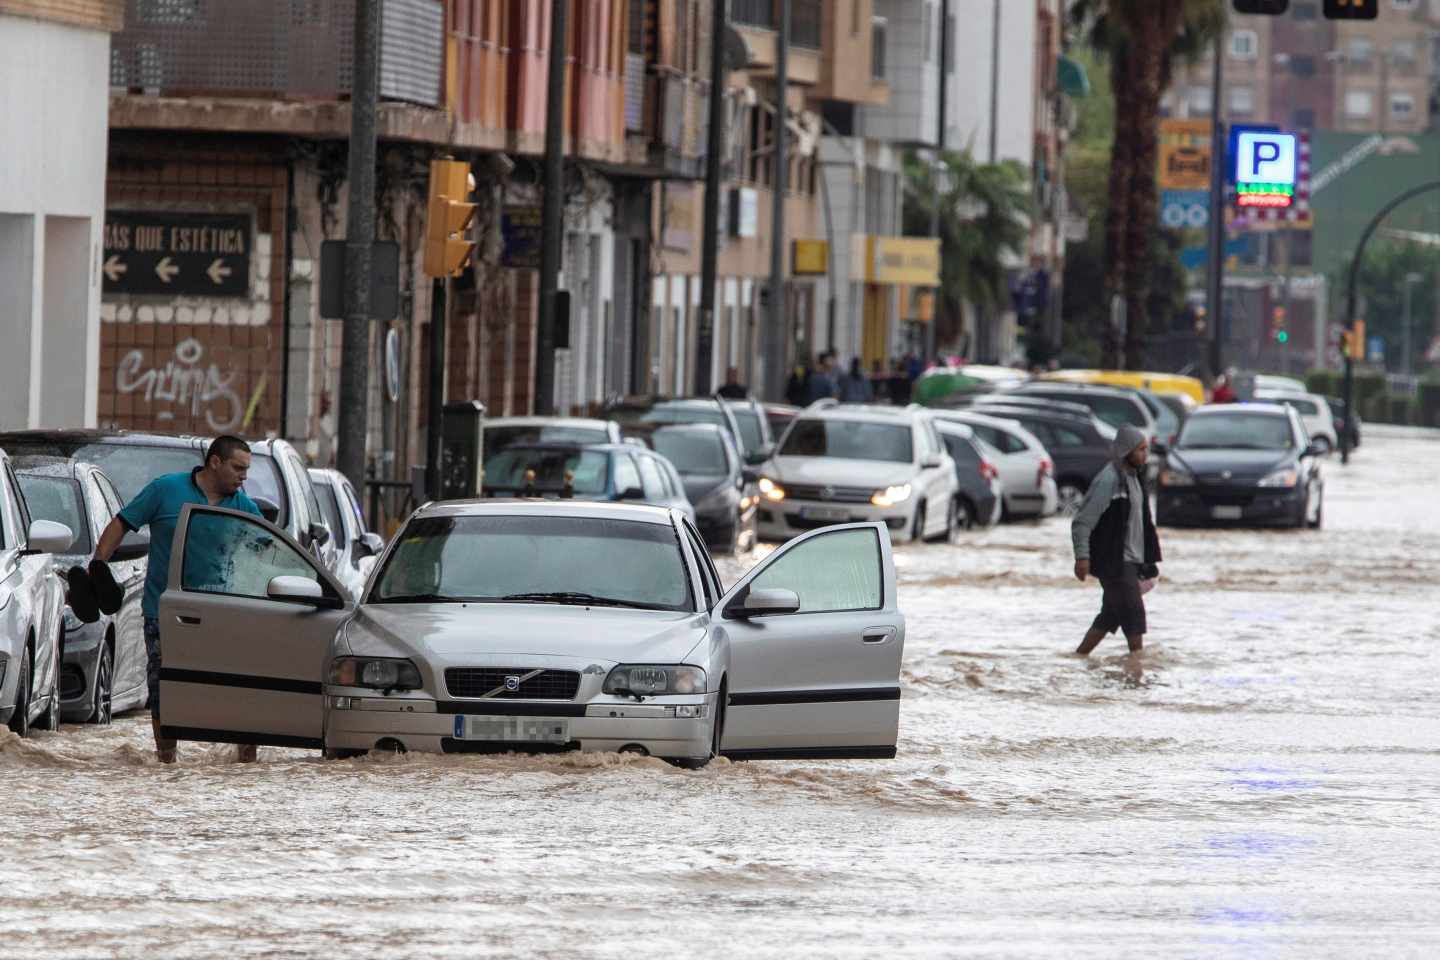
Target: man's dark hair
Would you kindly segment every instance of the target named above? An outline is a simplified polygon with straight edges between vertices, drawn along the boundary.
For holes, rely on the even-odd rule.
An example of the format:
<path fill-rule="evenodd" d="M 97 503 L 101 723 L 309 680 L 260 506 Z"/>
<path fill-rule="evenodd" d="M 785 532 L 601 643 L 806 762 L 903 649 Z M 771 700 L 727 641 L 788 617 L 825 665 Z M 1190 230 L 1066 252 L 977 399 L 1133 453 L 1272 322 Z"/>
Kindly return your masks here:
<path fill-rule="evenodd" d="M 233 435 L 222 435 L 211 442 L 205 456 L 205 464 L 208 468 L 211 459 L 217 457 L 223 462 L 228 460 L 234 453 L 242 451 L 249 452 L 250 448 L 246 441 Z"/>

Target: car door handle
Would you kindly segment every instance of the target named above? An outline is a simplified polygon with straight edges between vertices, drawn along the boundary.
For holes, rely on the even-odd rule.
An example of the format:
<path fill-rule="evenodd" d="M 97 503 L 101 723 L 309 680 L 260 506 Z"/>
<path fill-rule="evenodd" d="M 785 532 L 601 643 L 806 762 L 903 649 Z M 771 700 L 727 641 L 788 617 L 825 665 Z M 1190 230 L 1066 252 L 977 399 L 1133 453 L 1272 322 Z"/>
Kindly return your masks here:
<path fill-rule="evenodd" d="M 201 625 L 201 618 L 182 614 L 175 616 L 178 622 L 185 625 Z"/>
<path fill-rule="evenodd" d="M 896 631 L 894 627 L 874 627 L 864 631 L 862 635 L 862 642 L 866 644 L 882 644 L 894 637 Z"/>

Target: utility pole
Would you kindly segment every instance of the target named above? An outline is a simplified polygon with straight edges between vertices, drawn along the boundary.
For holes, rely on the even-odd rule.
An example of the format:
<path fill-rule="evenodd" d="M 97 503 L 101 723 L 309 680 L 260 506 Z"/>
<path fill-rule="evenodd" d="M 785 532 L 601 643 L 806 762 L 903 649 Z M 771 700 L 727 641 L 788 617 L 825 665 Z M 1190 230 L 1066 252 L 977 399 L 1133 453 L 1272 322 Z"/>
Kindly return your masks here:
<path fill-rule="evenodd" d="M 338 417 L 337 466 L 359 492 L 365 489 L 368 400 L 368 378 L 370 363 L 370 288 L 372 249 L 375 233 L 376 124 L 381 0 L 357 0 L 355 9 L 351 131 L 348 153 L 348 201 L 346 231 L 344 311 Z"/>
<path fill-rule="evenodd" d="M 787 165 L 787 114 L 789 51 L 791 35 L 791 0 L 780 0 L 780 16 L 776 60 L 776 103 L 774 149 L 775 172 L 772 185 L 771 271 L 769 293 L 769 323 L 766 337 L 765 368 L 766 395 L 773 398 L 783 394 L 789 334 L 785 298 L 784 256 L 786 247 L 785 212 L 788 174 Z"/>
<path fill-rule="evenodd" d="M 724 133 L 724 94 L 725 90 L 724 43 L 729 21 L 729 0 L 714 0 L 710 58 L 710 80 L 708 130 L 706 165 L 700 320 L 697 341 L 695 380 L 697 394 L 708 395 L 714 388 L 711 375 L 713 363 L 715 302 L 716 298 L 722 156 L 720 148 Z"/>
<path fill-rule="evenodd" d="M 1000 0 L 993 0 L 992 33 L 992 48 L 989 137 L 989 163 L 993 165 L 999 162 L 998 143 L 1000 65 L 1000 55 L 1002 47 L 1001 8 Z M 949 46 L 951 42 L 949 19 L 949 0 L 942 0 L 941 82 L 941 102 L 943 107 L 945 95 L 944 88 Z"/>
<path fill-rule="evenodd" d="M 1223 114 L 1223 71 L 1225 31 L 1218 31 L 1214 40 L 1211 114 L 1212 118 L 1212 134 L 1210 200 L 1208 231 L 1208 257 L 1207 298 L 1208 318 L 1211 325 L 1210 364 L 1212 381 L 1223 369 L 1223 324 L 1224 220 L 1225 184 L 1224 169 L 1227 147 Z"/>
<path fill-rule="evenodd" d="M 534 408 L 537 415 L 552 415 L 555 407 L 555 389 L 554 374 L 557 324 L 561 319 L 556 316 L 558 277 L 563 248 L 564 188 L 564 107 L 568 0 L 551 0 L 551 21 L 547 97 L 547 120 L 543 177 L 542 240 Z"/>
<path fill-rule="evenodd" d="M 943 245 L 940 211 L 943 196 L 944 158 L 947 141 L 949 53 L 951 48 L 950 25 L 950 0 L 941 0 L 938 61 L 938 97 L 936 147 L 932 168 L 932 184 L 933 192 L 930 230 L 931 236 L 941 239 Z M 936 335 L 935 328 L 938 323 L 943 299 L 941 291 L 937 290 L 929 324 L 926 329 L 925 355 L 927 360 L 934 355 Z M 995 150 L 994 139 L 995 114 L 992 89 L 991 144 L 992 159 Z M 992 56 L 998 64 L 998 39 Z M 997 0 L 995 14 L 998 33 L 999 13 Z M 943 263 L 943 248 L 941 257 Z"/>

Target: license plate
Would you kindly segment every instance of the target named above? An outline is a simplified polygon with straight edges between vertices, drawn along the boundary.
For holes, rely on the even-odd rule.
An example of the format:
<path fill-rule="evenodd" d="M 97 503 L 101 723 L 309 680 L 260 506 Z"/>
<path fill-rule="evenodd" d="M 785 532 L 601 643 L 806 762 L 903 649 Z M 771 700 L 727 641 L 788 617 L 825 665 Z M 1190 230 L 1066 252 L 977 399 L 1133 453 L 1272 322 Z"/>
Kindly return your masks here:
<path fill-rule="evenodd" d="M 1211 509 L 1212 518 L 1223 520 L 1237 520 L 1243 518 L 1243 508 L 1239 506 L 1216 506 Z"/>
<path fill-rule="evenodd" d="M 466 740 L 513 742 L 565 743 L 569 741 L 568 721 L 564 719 L 547 718 L 479 716 L 457 715 L 455 719 L 454 733 L 455 739 Z"/>
<path fill-rule="evenodd" d="M 843 509 L 819 507 L 802 507 L 801 516 L 806 519 L 837 521 L 848 520 L 849 512 Z"/>

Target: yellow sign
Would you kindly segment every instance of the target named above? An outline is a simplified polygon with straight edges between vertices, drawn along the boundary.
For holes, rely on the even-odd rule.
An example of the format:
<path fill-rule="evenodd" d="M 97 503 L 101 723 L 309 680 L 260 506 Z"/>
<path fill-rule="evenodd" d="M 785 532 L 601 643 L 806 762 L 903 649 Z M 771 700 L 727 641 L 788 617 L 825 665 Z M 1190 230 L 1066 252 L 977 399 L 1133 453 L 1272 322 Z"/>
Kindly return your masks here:
<path fill-rule="evenodd" d="M 828 271 L 828 246 L 827 241 L 798 239 L 793 242 L 793 274 L 797 276 L 808 275 L 825 275 Z"/>
<path fill-rule="evenodd" d="M 940 239 L 934 238 L 892 237 L 867 235 L 865 239 L 865 280 L 873 283 L 932 287 L 940 284 Z"/>
<path fill-rule="evenodd" d="M 1211 121 L 1205 120 L 1162 119 L 1160 127 L 1159 140 L 1159 190 L 1204 190 L 1209 188 L 1211 173 Z"/>

